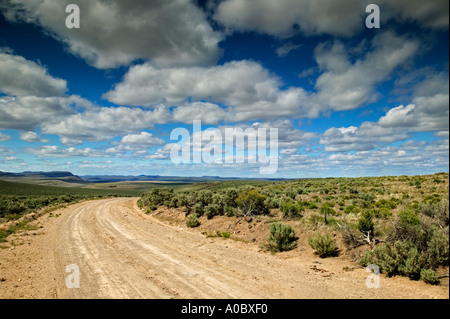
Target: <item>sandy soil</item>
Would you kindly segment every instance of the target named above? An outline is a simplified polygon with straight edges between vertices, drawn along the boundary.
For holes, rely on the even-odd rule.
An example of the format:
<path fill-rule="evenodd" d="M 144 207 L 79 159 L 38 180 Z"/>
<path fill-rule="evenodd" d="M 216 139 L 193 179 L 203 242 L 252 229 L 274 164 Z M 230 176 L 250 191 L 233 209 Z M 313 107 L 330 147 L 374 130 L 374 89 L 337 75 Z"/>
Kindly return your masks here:
<path fill-rule="evenodd" d="M 400 277 L 380 278 L 380 287 L 369 289 L 366 285 L 367 271 L 338 258 L 319 259 L 310 251 L 302 251 L 273 254 L 263 250 L 257 244 L 204 236 L 200 231 L 174 225 L 142 213 L 136 205 L 136 197 L 82 202 L 54 212 L 53 217 L 43 216 L 36 222 L 41 229 L 25 233 L 13 239 L 23 244 L 0 249 L 0 298 L 216 298 L 399 298 L 449 298 L 448 280 L 440 286 L 434 286 Z M 78 266 L 80 288 L 68 288 L 65 280 L 76 272 L 65 272 L 68 265 Z"/>

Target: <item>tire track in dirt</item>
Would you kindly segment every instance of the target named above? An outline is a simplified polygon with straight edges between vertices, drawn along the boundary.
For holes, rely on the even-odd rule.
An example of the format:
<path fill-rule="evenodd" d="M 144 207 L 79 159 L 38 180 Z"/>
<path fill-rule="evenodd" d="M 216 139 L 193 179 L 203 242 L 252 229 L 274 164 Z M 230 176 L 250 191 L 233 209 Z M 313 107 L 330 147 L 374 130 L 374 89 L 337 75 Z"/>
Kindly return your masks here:
<path fill-rule="evenodd" d="M 169 237 L 174 238 L 178 231 L 158 224 L 146 221 L 133 210 L 129 208 L 131 200 L 116 199 L 89 203 L 77 209 L 59 228 L 60 238 L 57 248 L 60 269 L 66 265 L 75 264 L 79 266 L 81 282 L 80 289 L 62 289 L 61 295 L 70 298 L 206 298 L 237 298 L 251 294 L 251 290 L 247 289 L 239 280 L 230 276 L 230 271 L 218 268 L 210 258 L 194 256 L 197 253 L 183 247 L 183 242 L 171 243 Z M 191 233 L 197 240 L 202 238 Z M 186 238 L 186 240 L 195 243 L 192 239 Z M 208 267 L 215 266 L 219 271 Z M 234 292 L 238 286 L 238 293 Z"/>
<path fill-rule="evenodd" d="M 142 213 L 136 205 L 136 199 L 123 198 L 87 202 L 74 208 L 63 216 L 56 234 L 55 249 L 55 257 L 59 283 L 57 294 L 59 298 L 223 298 L 231 299 L 240 298 L 258 299 L 263 298 L 429 298 L 429 295 L 418 293 L 418 288 L 405 282 L 402 286 L 391 284 L 384 284 L 378 289 L 368 289 L 365 284 L 365 280 L 368 275 L 362 268 L 345 275 L 322 276 L 315 271 L 311 271 L 311 260 L 284 259 L 272 254 L 259 252 L 255 246 L 229 240 L 211 239 L 191 230 L 181 230 Z M 66 265 L 75 264 L 80 268 L 80 288 L 69 289 L 65 285 L 65 279 L 69 274 L 64 272 Z"/>

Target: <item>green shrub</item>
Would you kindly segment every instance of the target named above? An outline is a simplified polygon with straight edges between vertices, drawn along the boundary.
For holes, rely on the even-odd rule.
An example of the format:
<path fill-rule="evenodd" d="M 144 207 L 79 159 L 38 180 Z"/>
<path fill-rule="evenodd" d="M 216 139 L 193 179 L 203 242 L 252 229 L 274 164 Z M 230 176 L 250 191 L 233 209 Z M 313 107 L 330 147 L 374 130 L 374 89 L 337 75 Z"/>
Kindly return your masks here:
<path fill-rule="evenodd" d="M 308 205 L 308 208 L 311 209 L 317 209 L 320 207 L 316 206 L 318 205 L 312 202 L 311 201 Z"/>
<path fill-rule="evenodd" d="M 196 198 L 197 203 L 199 203 L 204 207 L 205 207 L 210 203 L 212 202 L 213 195 L 212 191 L 208 190 L 202 190 L 198 192 Z"/>
<path fill-rule="evenodd" d="M 316 226 L 323 223 L 324 222 L 323 217 L 317 214 L 311 214 L 308 219 L 311 225 Z"/>
<path fill-rule="evenodd" d="M 230 238 L 231 234 L 227 232 L 222 232 L 221 234 L 223 238 Z"/>
<path fill-rule="evenodd" d="M 427 195 L 423 200 L 423 202 L 429 204 L 437 204 L 441 203 L 442 199 L 440 195 L 438 194 Z"/>
<path fill-rule="evenodd" d="M 447 226 L 449 226 L 449 204 L 447 200 L 439 203 L 429 203 L 423 204 L 418 206 L 418 213 L 422 213 L 427 216 L 433 218 L 440 227 L 443 228 Z"/>
<path fill-rule="evenodd" d="M 371 206 L 373 206 L 371 202 L 364 200 L 360 200 L 359 203 L 359 207 L 361 207 L 363 209 L 368 209 L 373 207 Z"/>
<path fill-rule="evenodd" d="M 214 204 L 210 204 L 205 207 L 204 208 L 204 215 L 209 219 L 210 219 L 217 215 L 221 215 L 223 212 L 223 206 L 220 205 L 216 203 L 212 203 Z"/>
<path fill-rule="evenodd" d="M 265 214 L 269 213 L 269 210 L 265 203 L 266 196 L 261 194 L 255 189 L 249 189 L 251 190 L 246 190 L 242 192 L 238 196 L 235 201 L 244 216 L 247 216 L 255 214 Z"/>
<path fill-rule="evenodd" d="M 194 193 L 187 193 L 189 194 L 184 193 L 180 193 L 177 197 L 178 197 L 178 207 L 184 207 L 187 209 L 187 213 L 190 214 L 193 208 L 193 207 L 196 203 L 196 194 Z"/>
<path fill-rule="evenodd" d="M 399 275 L 406 276 L 414 280 L 422 279 L 427 282 L 431 283 L 434 279 L 433 274 L 434 270 L 437 266 L 439 261 L 445 260 L 445 257 L 440 258 L 436 256 L 435 250 L 439 251 L 439 257 L 441 252 L 445 252 L 445 248 L 441 247 L 430 249 L 420 251 L 417 246 L 411 242 L 397 241 L 392 245 L 386 243 L 381 246 L 375 247 L 372 251 L 368 251 L 360 258 L 359 262 L 363 267 L 373 263 L 380 267 L 380 271 L 388 276 Z M 442 240 L 441 235 L 436 235 L 434 241 Z M 448 245 L 447 247 L 447 262 L 448 260 Z M 447 241 L 448 244 L 448 236 Z"/>
<path fill-rule="evenodd" d="M 192 212 L 198 215 L 198 216 L 202 216 L 204 213 L 205 206 L 200 202 L 197 202 L 192 208 Z"/>
<path fill-rule="evenodd" d="M 234 216 L 236 216 L 237 215 L 236 210 L 234 207 L 227 205 L 226 204 L 223 208 L 224 214 L 229 217 Z"/>
<path fill-rule="evenodd" d="M 431 238 L 427 243 L 425 259 L 426 264 L 431 268 L 434 269 L 441 265 L 448 265 L 449 261 L 449 238 L 448 234 L 445 234 L 442 230 L 434 228 Z"/>
<path fill-rule="evenodd" d="M 361 193 L 360 195 L 359 193 L 359 198 L 363 201 L 370 203 L 375 203 L 375 198 L 372 194 L 366 193 Z"/>
<path fill-rule="evenodd" d="M 374 224 L 372 219 L 372 215 L 370 211 L 364 211 L 362 214 L 357 226 L 358 230 L 363 233 L 365 234 L 369 232 L 372 234 L 373 234 L 374 228 Z"/>
<path fill-rule="evenodd" d="M 335 215 L 336 213 L 336 212 L 331 206 L 330 208 L 330 204 L 326 203 L 320 208 L 320 212 L 323 214 L 324 218 L 324 223 L 327 224 L 328 224 L 327 216 L 331 215 Z"/>
<path fill-rule="evenodd" d="M 420 255 L 416 247 L 414 246 L 409 248 L 409 252 L 405 259 L 403 264 L 399 260 L 400 264 L 398 268 L 399 273 L 410 278 L 410 279 L 417 280 L 420 278 L 421 266 L 422 266 L 421 259 L 421 253 Z"/>
<path fill-rule="evenodd" d="M 371 259 L 371 263 L 376 264 L 380 268 L 380 272 L 384 273 L 388 276 L 392 276 L 398 273 L 398 267 L 399 257 L 396 249 L 392 247 L 386 242 L 384 245 L 376 247 L 372 250 Z M 367 258 L 368 256 L 364 256 Z M 400 243 L 402 242 L 397 242 Z"/>
<path fill-rule="evenodd" d="M 239 191 L 237 189 L 233 188 L 229 188 L 224 191 L 224 204 L 231 207 L 236 207 L 236 200 L 239 195 Z"/>
<path fill-rule="evenodd" d="M 336 242 L 335 241 L 329 233 L 324 234 L 318 233 L 313 237 L 309 237 L 308 239 L 308 243 L 316 252 L 321 258 L 323 258 L 331 256 L 336 256 L 337 254 Z"/>
<path fill-rule="evenodd" d="M 430 269 L 422 269 L 420 273 L 420 278 L 425 282 L 434 285 L 438 285 L 439 283 L 439 279 L 437 274 L 434 270 Z"/>
<path fill-rule="evenodd" d="M 379 208 L 394 209 L 398 206 L 397 205 L 396 198 L 391 198 L 390 200 L 382 199 L 381 199 L 375 203 L 375 206 Z"/>
<path fill-rule="evenodd" d="M 373 264 L 374 256 L 373 252 L 370 250 L 366 250 L 368 251 L 365 251 L 358 261 L 361 266 L 366 267 L 371 264 Z"/>
<path fill-rule="evenodd" d="M 155 206 L 159 206 L 167 204 L 169 206 L 172 199 L 174 195 L 174 193 L 173 189 L 165 188 L 156 188 L 152 189 L 143 195 L 141 199 L 143 205 L 146 206 L 152 205 Z"/>
<path fill-rule="evenodd" d="M 377 211 L 377 215 L 376 217 L 384 219 L 388 219 L 387 218 L 392 216 L 392 212 L 387 208 L 386 207 L 382 207 Z"/>
<path fill-rule="evenodd" d="M 153 211 L 154 211 L 159 207 L 153 204 L 149 204 L 149 206 L 147 208 L 146 213 L 149 214 Z"/>
<path fill-rule="evenodd" d="M 281 203 L 280 208 L 282 212 L 283 216 L 283 218 L 297 218 L 302 216 L 301 213 L 304 209 L 302 205 L 298 203 L 291 200 L 287 201 L 285 201 Z"/>
<path fill-rule="evenodd" d="M 296 242 L 297 238 L 294 231 L 290 225 L 279 223 L 281 222 L 275 222 L 270 225 L 270 234 L 268 238 L 269 244 L 269 249 L 272 251 L 285 251 L 290 250 L 296 247 L 297 243 Z"/>
<path fill-rule="evenodd" d="M 191 228 L 196 227 L 200 225 L 200 223 L 198 219 L 198 215 L 195 213 L 193 213 L 188 216 L 186 220 L 186 226 Z"/>
<path fill-rule="evenodd" d="M 4 231 L 0 230 L 0 243 L 5 242 L 6 242 L 6 238 L 10 235 L 10 232 L 6 231 Z"/>
<path fill-rule="evenodd" d="M 285 195 L 289 198 L 293 200 L 295 200 L 296 197 L 298 193 L 299 192 L 295 189 L 289 188 L 291 189 L 286 190 L 286 191 Z"/>
<path fill-rule="evenodd" d="M 267 197 L 264 203 L 268 208 L 280 208 L 280 199 L 279 199 L 275 197 Z"/>
<path fill-rule="evenodd" d="M 420 224 L 420 220 L 417 213 L 414 210 L 410 209 L 403 209 L 398 215 L 399 219 L 402 224 L 413 225 L 418 225 Z"/>
<path fill-rule="evenodd" d="M 230 238 L 231 234 L 227 232 L 221 232 L 218 230 L 217 229 L 216 233 L 218 237 L 222 237 L 227 239 Z"/>
<path fill-rule="evenodd" d="M 360 211 L 358 207 L 354 205 L 349 205 L 345 207 L 344 212 L 345 213 L 347 214 L 352 213 L 356 214 Z"/>
<path fill-rule="evenodd" d="M 171 208 L 175 208 L 182 207 L 179 204 L 179 200 L 177 196 L 172 197 L 171 199 L 167 200 L 164 202 L 166 207 Z"/>

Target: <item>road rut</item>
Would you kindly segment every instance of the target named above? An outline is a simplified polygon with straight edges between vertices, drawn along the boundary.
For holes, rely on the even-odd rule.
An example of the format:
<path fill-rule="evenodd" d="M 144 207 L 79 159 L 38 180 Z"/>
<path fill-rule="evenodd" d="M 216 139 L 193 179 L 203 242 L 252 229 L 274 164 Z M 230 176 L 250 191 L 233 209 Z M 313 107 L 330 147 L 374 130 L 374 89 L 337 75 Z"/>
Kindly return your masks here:
<path fill-rule="evenodd" d="M 116 198 L 78 203 L 53 213 L 59 218 L 49 217 L 43 220 L 44 226 L 42 236 L 31 236 L 29 244 L 1 251 L 0 273 L 5 279 L 0 297 L 29 298 L 147 298 L 154 299 L 187 298 L 266 299 L 299 298 L 448 298 L 448 288 L 431 286 L 421 282 L 413 282 L 406 278 L 380 278 L 380 287 L 369 289 L 366 284 L 367 273 L 364 269 L 356 267 L 350 271 L 344 271 L 342 261 L 335 258 L 320 259 L 309 253 L 289 254 L 272 254 L 261 250 L 257 245 L 221 238 L 208 238 L 196 231 L 166 224 L 142 212 L 136 205 L 136 198 Z M 79 270 L 79 288 L 68 288 L 65 281 L 76 273 L 66 271 L 67 265 L 76 265 Z"/>

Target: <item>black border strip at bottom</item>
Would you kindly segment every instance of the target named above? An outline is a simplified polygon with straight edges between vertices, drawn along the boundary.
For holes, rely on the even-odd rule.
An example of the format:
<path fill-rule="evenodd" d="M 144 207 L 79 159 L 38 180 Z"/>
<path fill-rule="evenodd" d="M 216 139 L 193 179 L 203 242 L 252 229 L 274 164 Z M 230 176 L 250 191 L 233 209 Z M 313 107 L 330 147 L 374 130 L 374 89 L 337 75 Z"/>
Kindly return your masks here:
<path fill-rule="evenodd" d="M 430 311 L 435 314 L 448 309 L 450 304 L 448 299 L 440 300 L 326 300 L 308 299 L 304 300 L 286 299 L 269 300 L 263 299 L 178 299 L 174 300 L 0 300 L 0 307 L 5 311 L 10 308 L 17 315 L 32 315 L 43 314 L 79 316 L 83 318 L 95 314 L 104 315 L 118 315 L 135 316 L 137 311 L 144 318 L 251 318 L 249 317 L 274 318 L 308 318 L 329 316 L 338 317 L 378 318 L 388 316 L 399 315 L 399 318 L 405 318 L 409 315 L 416 317 L 423 312 L 429 315 Z"/>

